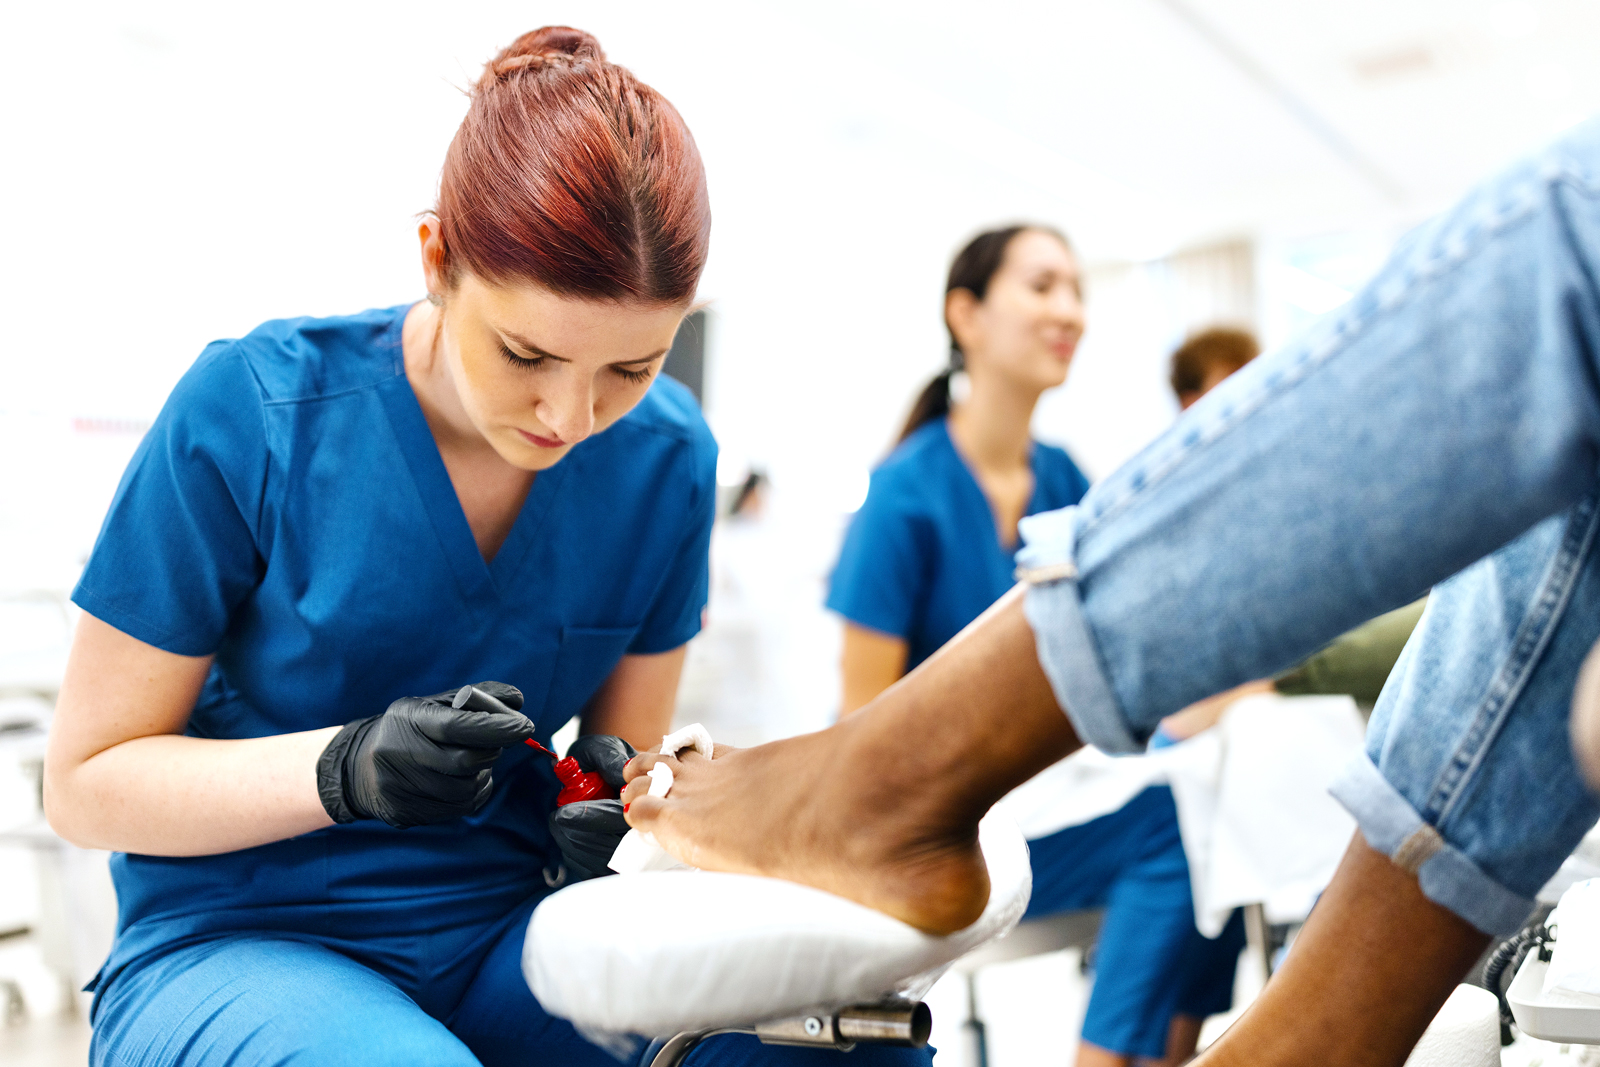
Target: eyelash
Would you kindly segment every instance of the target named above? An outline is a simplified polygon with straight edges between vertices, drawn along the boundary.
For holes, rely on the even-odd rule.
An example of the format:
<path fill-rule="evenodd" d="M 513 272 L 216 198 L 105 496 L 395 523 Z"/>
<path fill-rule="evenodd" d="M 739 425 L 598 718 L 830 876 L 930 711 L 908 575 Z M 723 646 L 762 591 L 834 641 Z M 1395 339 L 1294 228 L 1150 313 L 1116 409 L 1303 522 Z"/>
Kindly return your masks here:
<path fill-rule="evenodd" d="M 513 367 L 520 370 L 530 370 L 542 365 L 544 361 L 543 357 L 532 359 L 521 357 L 512 352 L 508 347 L 500 345 L 500 355 Z"/>
<path fill-rule="evenodd" d="M 500 345 L 500 354 L 513 367 L 520 370 L 531 370 L 543 365 L 546 361 L 543 357 L 532 359 L 521 357 L 512 352 L 507 346 Z M 653 375 L 654 367 L 648 367 L 638 370 L 629 370 L 622 367 L 611 367 L 612 370 L 626 380 L 636 384 L 648 381 Z"/>

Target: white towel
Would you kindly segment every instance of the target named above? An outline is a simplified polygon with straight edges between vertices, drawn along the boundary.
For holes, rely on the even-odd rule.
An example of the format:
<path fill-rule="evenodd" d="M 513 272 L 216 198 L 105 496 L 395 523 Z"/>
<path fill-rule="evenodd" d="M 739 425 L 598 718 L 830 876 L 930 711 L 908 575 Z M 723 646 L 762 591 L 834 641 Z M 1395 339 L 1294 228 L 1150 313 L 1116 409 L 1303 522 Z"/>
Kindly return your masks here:
<path fill-rule="evenodd" d="M 1484 989 L 1463 984 L 1458 987 L 1442 1007 L 1406 1061 L 1406 1067 L 1501 1067 L 1498 1006 L 1495 996 Z"/>
<path fill-rule="evenodd" d="M 1349 697 L 1285 697 L 1263 693 L 1233 703 L 1218 726 L 1187 741 L 1140 756 L 1114 757 L 1086 748 L 1051 767 L 1001 800 L 1001 805 L 1031 841 L 1114 812 L 1151 785 L 1169 784 L 1173 791 L 1184 848 L 1189 863 L 1197 928 L 1208 937 L 1217 937 L 1236 905 L 1264 902 L 1270 922 L 1301 921 L 1341 859 L 1356 824 L 1326 790 L 1348 760 L 1361 757 L 1364 725 Z"/>

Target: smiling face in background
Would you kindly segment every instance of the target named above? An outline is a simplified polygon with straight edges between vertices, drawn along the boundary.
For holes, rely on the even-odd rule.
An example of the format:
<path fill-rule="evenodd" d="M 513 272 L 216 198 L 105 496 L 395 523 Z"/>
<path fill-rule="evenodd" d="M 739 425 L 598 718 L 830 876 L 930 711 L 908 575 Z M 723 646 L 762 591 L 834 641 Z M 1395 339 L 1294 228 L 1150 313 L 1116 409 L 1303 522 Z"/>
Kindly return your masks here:
<path fill-rule="evenodd" d="M 1070 249 L 1055 235 L 1035 230 L 1023 230 L 1008 243 L 1000 266 L 993 276 L 981 301 L 965 288 L 952 291 L 947 300 L 947 318 L 961 348 L 969 375 L 996 374 L 1028 388 L 1047 389 L 1063 383 L 1084 326 L 1080 273 L 1077 261 Z"/>
<path fill-rule="evenodd" d="M 518 468 L 537 471 L 553 466 L 577 443 L 609 427 L 640 402 L 662 364 L 687 307 L 586 300 L 563 296 L 532 284 L 494 287 L 465 274 L 447 298 L 439 350 L 462 407 L 471 424 L 504 460 Z"/>

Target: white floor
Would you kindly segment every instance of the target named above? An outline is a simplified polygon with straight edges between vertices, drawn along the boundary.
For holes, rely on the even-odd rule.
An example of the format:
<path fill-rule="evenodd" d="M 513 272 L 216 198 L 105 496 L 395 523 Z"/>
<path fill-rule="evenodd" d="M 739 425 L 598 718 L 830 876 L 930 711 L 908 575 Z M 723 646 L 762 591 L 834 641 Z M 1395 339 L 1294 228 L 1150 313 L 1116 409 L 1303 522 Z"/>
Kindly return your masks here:
<path fill-rule="evenodd" d="M 23 1015 L 0 1027 L 0 1063 L 8 1067 L 83 1067 L 87 1062 L 90 1032 L 85 1014 L 84 998 L 72 996 L 62 981 L 45 967 L 40 951 L 30 936 L 0 941 L 0 982 L 15 982 L 23 997 Z M 0 1011 L 4 1011 L 5 993 L 0 989 Z"/>

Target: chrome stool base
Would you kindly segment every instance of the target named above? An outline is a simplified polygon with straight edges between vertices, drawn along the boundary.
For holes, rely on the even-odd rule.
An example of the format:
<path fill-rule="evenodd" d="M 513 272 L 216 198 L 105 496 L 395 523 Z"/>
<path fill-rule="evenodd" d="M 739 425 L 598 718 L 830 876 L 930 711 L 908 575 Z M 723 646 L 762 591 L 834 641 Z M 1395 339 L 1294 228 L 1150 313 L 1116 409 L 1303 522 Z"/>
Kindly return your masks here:
<path fill-rule="evenodd" d="M 927 1044 L 931 1028 L 931 1012 L 924 1002 L 892 999 L 872 1004 L 851 1006 L 832 1012 L 816 1012 L 770 1021 L 753 1026 L 682 1032 L 669 1039 L 651 1061 L 651 1067 L 679 1067 L 692 1050 L 709 1037 L 725 1033 L 752 1034 L 766 1044 L 833 1048 L 846 1053 L 859 1044 L 869 1044 L 921 1048 Z"/>

